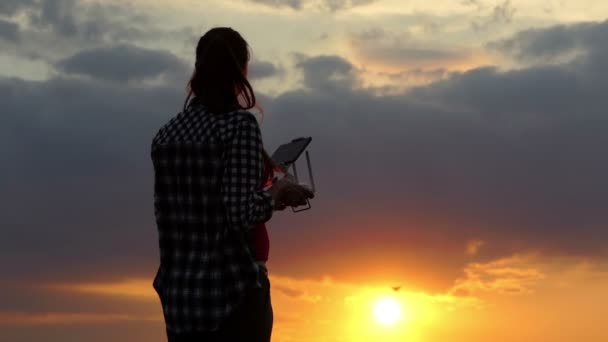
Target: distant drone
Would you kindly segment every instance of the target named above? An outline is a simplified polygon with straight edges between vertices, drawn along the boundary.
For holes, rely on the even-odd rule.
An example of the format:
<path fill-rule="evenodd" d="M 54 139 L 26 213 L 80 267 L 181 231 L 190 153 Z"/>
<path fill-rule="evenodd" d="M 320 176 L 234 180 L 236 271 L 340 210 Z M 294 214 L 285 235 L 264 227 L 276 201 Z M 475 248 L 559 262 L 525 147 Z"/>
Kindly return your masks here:
<path fill-rule="evenodd" d="M 401 286 L 393 286 L 392 289 L 396 292 L 398 292 L 401 288 Z"/>

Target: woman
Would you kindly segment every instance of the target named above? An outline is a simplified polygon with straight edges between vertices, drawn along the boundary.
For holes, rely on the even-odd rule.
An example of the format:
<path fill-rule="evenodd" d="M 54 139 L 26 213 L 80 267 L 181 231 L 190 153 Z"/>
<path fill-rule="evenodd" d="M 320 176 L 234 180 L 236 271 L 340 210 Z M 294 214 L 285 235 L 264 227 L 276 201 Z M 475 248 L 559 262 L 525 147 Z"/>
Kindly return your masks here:
<path fill-rule="evenodd" d="M 155 216 L 159 235 L 160 265 L 153 283 L 162 305 L 168 339 L 172 342 L 195 341 L 270 341 L 273 317 L 270 299 L 270 286 L 264 262 L 268 254 L 268 240 L 264 223 L 272 217 L 273 211 L 303 204 L 314 195 L 308 190 L 294 183 L 286 176 L 265 190 L 276 166 L 264 151 L 260 129 L 254 116 L 248 110 L 256 106 L 256 97 L 247 78 L 247 67 L 250 57 L 248 45 L 239 33 L 229 28 L 213 28 L 200 38 L 196 51 L 195 71 L 189 84 L 190 91 L 183 110 L 162 127 L 153 139 L 151 153 L 155 174 Z"/>

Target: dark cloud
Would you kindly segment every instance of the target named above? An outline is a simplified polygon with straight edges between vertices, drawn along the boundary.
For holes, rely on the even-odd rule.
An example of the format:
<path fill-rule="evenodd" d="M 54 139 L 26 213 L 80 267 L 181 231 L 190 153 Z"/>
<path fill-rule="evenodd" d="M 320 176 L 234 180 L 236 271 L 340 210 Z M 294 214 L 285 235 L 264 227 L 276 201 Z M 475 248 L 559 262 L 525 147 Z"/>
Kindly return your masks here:
<path fill-rule="evenodd" d="M 513 19 L 514 16 L 517 11 L 517 9 L 512 5 L 511 0 L 507 0 L 502 3 L 497 5 L 493 8 L 492 17 L 492 21 L 496 23 L 510 23 Z"/>
<path fill-rule="evenodd" d="M 122 81 L 143 80 L 157 77 L 168 74 L 181 74 L 185 78 L 189 69 L 184 62 L 169 52 L 146 49 L 129 45 L 118 45 L 116 46 L 92 49 L 80 52 L 58 63 L 57 67 L 66 73 L 73 74 L 85 75 L 107 80 Z"/>
<path fill-rule="evenodd" d="M 127 275 L 148 277 L 154 274 L 157 251 L 154 222 L 151 214 L 152 200 L 149 149 L 150 140 L 165 119 L 178 111 L 185 96 L 184 85 L 160 86 L 120 83 L 103 83 L 93 80 L 57 78 L 42 82 L 20 81 L 12 79 L 0 79 L 0 97 L 5 115 L 0 130 L 0 189 L 0 215 L 5 238 L 0 243 L 2 251 L 1 266 L 12 278 L 36 281 L 43 279 L 102 280 L 107 281 Z"/>
<path fill-rule="evenodd" d="M 91 27 L 95 22 L 104 19 L 86 15 L 89 9 L 94 7 L 88 7 L 75 0 L 41 0 L 11 1 L 9 0 L 0 5 L 0 13 L 10 16 L 14 16 L 18 14 L 24 14 L 32 28 L 39 29 L 48 29 L 60 35 L 67 37 L 71 37 L 81 33 L 90 36 Z M 81 14 L 78 19 L 75 14 L 77 11 Z M 88 30 L 90 32 L 83 32 Z"/>
<path fill-rule="evenodd" d="M 527 30 L 520 32 L 511 38 L 496 42 L 490 43 L 489 47 L 498 51 L 509 55 L 523 61 L 551 61 L 561 56 L 576 53 L 581 53 L 590 54 L 594 56 L 608 55 L 608 21 L 602 22 L 594 22 L 566 25 L 553 26 L 548 28 Z"/>
<path fill-rule="evenodd" d="M 338 56 L 318 56 L 310 58 L 302 55 L 296 56 L 299 60 L 295 66 L 302 71 L 304 78 L 304 86 L 314 90 L 328 90 L 332 89 L 334 90 L 347 89 L 356 83 L 356 71 L 352 64 L 343 58 Z"/>
<path fill-rule="evenodd" d="M 113 4 L 75 0 L 33 0 L 20 3 L 8 2 L 5 6 L 5 14 L 13 21 L 21 22 L 19 41 L 0 41 L 0 45 L 5 54 L 23 58 L 40 60 L 51 64 L 81 50 L 97 48 L 103 46 L 127 45 L 136 42 L 145 44 L 151 42 L 156 45 L 166 42 L 175 43 L 175 41 L 194 42 L 197 35 L 191 27 L 184 27 L 173 29 L 167 29 L 159 28 L 156 22 L 152 20 L 148 12 L 135 9 L 128 4 Z"/>
<path fill-rule="evenodd" d="M 21 10 L 36 3 L 36 0 L 3 0 L 0 4 L 0 14 L 5 15 L 11 16 L 15 14 Z"/>
<path fill-rule="evenodd" d="M 261 79 L 271 77 L 277 75 L 280 71 L 278 67 L 273 64 L 274 63 L 263 61 L 254 61 L 249 64 L 249 76 L 253 79 Z"/>
<path fill-rule="evenodd" d="M 19 28 L 18 24 L 8 21 L 0 19 L 0 39 L 3 39 L 15 42 L 16 41 L 18 40 L 19 36 Z"/>
<path fill-rule="evenodd" d="M 517 71 L 500 72 L 490 67 L 454 75 L 450 79 L 413 92 L 413 96 L 424 101 L 430 101 L 443 108 L 461 108 L 475 115 L 475 125 L 492 130 L 494 137 L 488 138 L 484 146 L 470 152 L 476 156 L 487 155 L 487 173 L 477 175 L 484 190 L 495 189 L 488 194 L 501 195 L 495 199 L 504 201 L 502 222 L 515 227 L 513 231 L 539 242 L 549 234 L 553 234 L 551 242 L 566 250 L 577 253 L 600 251 L 605 247 L 602 227 L 607 223 L 601 213 L 608 191 L 608 183 L 601 175 L 608 171 L 608 159 L 603 157 L 601 151 L 608 143 L 608 137 L 604 132 L 608 126 L 604 111 L 608 103 L 601 90 L 608 80 L 600 60 L 583 58 L 575 63 L 562 66 L 539 66 Z M 603 45 L 599 40 L 594 45 Z"/>
<path fill-rule="evenodd" d="M 250 0 L 250 1 L 274 7 L 288 7 L 297 10 L 301 10 L 306 5 L 316 5 L 318 8 L 334 12 L 375 2 L 376 0 Z"/>
<path fill-rule="evenodd" d="M 331 68 L 318 73 L 310 71 L 308 85 L 322 84 L 333 92 L 293 91 L 275 99 L 269 112 L 281 113 L 277 119 L 268 123 L 270 132 L 281 132 L 279 141 L 297 135 L 313 134 L 318 173 L 337 176 L 319 180 L 320 198 L 333 197 L 335 207 L 327 211 L 317 206 L 316 211 L 334 219 L 326 219 L 333 228 L 323 233 L 326 244 L 299 230 L 310 232 L 308 226 L 317 223 L 279 222 L 290 227 L 289 233 L 279 232 L 280 238 L 289 239 L 288 234 L 304 235 L 319 254 L 319 260 L 334 260 L 334 252 L 355 245 L 362 254 L 374 255 L 368 246 L 382 245 L 385 252 L 416 240 L 415 253 L 424 253 L 417 247 L 439 243 L 437 234 L 453 242 L 475 236 L 489 243 L 480 253 L 479 258 L 492 258 L 518 250 L 539 249 L 549 254 L 604 255 L 606 250 L 606 220 L 603 207 L 608 195 L 608 183 L 604 176 L 608 171 L 608 158 L 604 157 L 603 149 L 608 145 L 608 120 L 604 114 L 608 101 L 602 94 L 608 78 L 601 58 L 582 58 L 568 65 L 532 67 L 516 71 L 500 72 L 493 68 L 483 68 L 451 75 L 448 79 L 413 91 L 405 96 L 376 98 L 361 89 L 353 89 L 321 75 L 331 75 Z M 606 45 L 601 38 L 588 42 L 595 51 L 603 51 Z M 442 261 L 434 259 L 437 255 L 424 255 L 423 259 L 440 269 Z M 449 243 L 439 259 L 459 251 Z M 283 267 L 294 270 L 294 262 L 307 263 L 295 256 Z M 380 233 L 387 224 L 404 230 Z M 344 61 L 337 70 L 349 70 Z M 349 261 L 345 260 L 339 265 L 346 268 Z M 282 121 L 289 122 L 289 127 L 281 126 Z M 363 231 L 374 229 L 372 236 Z M 351 208 L 367 208 L 362 212 Z M 367 238 L 358 241 L 359 234 Z"/>
<path fill-rule="evenodd" d="M 267 114 L 262 127 L 269 150 L 297 136 L 313 136 L 311 151 L 318 192 L 311 211 L 295 216 L 281 212 L 270 223 L 273 269 L 280 274 L 311 277 L 333 272 L 335 277 L 360 281 L 360 267 L 380 281 L 398 276 L 410 283 L 449 287 L 471 257 L 466 255 L 466 244 L 472 240 L 484 240 L 484 247 L 474 257 L 482 261 L 534 248 L 550 254 L 596 257 L 605 254 L 607 237 L 605 207 L 608 194 L 608 161 L 603 150 L 608 144 L 605 89 L 608 79 L 602 59 L 585 57 L 569 65 L 537 66 L 503 73 L 489 67 L 451 75 L 447 79 L 405 94 L 381 96 L 359 86 L 356 67 L 339 56 L 298 56 L 297 64 L 305 86 L 273 98 L 261 96 Z M 152 203 L 152 171 L 149 156 L 149 141 L 161 124 L 177 112 L 182 105 L 184 84 L 149 86 L 125 82 L 104 82 L 83 78 L 55 78 L 44 81 L 0 80 L 0 101 L 3 105 L 3 123 L 0 127 L 0 212 L 4 236 L 0 241 L 0 268 L 18 280 L 71 279 L 103 279 L 153 275 L 158 255 Z"/>
<path fill-rule="evenodd" d="M 250 1 L 270 6 L 283 7 L 289 7 L 297 10 L 301 8 L 303 3 L 302 0 L 250 0 Z"/>
<path fill-rule="evenodd" d="M 66 36 L 72 36 L 78 33 L 79 28 L 75 18 L 74 12 L 77 2 L 76 0 L 43 0 L 38 2 L 38 11 L 34 11 L 32 18 L 33 24 L 40 27 L 49 27 L 57 33 Z"/>

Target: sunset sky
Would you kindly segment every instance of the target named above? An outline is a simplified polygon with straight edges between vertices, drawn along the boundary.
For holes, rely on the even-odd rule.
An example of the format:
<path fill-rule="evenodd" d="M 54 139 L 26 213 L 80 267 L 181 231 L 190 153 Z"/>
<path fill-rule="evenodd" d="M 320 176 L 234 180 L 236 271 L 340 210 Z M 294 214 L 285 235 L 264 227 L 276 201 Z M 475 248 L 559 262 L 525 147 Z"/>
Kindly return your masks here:
<path fill-rule="evenodd" d="M 258 114 L 268 151 L 298 136 L 312 136 L 311 154 L 317 188 L 312 210 L 303 213 L 277 212 L 269 224 L 271 247 L 269 264 L 275 320 L 272 342 L 348 342 L 385 341 L 440 342 L 531 341 L 535 342 L 608 341 L 608 95 L 608 0 L 129 0 L 0 0 L 0 342 L 157 342 L 166 341 L 160 303 L 151 285 L 159 263 L 157 233 L 154 221 L 150 143 L 158 128 L 182 108 L 198 37 L 214 26 L 231 26 L 242 34 L 254 52 L 249 74 L 265 114 Z M 393 325 L 381 325 L 374 316 L 374 306 L 384 297 L 398 303 L 402 317 Z"/>

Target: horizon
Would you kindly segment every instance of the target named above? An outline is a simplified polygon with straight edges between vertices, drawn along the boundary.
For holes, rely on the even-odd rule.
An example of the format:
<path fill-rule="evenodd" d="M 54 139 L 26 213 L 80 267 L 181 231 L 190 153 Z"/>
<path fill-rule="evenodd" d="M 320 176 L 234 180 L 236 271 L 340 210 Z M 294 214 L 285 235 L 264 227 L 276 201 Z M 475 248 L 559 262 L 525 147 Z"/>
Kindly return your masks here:
<path fill-rule="evenodd" d="M 247 40 L 253 53 L 248 74 L 264 114 L 257 113 L 268 152 L 297 137 L 309 136 L 316 191 L 311 210 L 300 213 L 276 212 L 270 223 L 270 275 L 274 315 L 273 342 L 325 341 L 330 342 L 398 341 L 429 342 L 529 341 L 533 342 L 608 341 L 602 318 L 608 316 L 608 223 L 605 206 L 608 195 L 608 112 L 608 67 L 608 4 L 591 0 L 443 0 L 429 1 L 369 0 L 152 0 L 4 0 L 0 6 L 0 99 L 3 122 L 0 126 L 0 223 L 4 236 L 0 243 L 0 341 L 166 342 L 161 305 L 151 284 L 160 260 L 154 215 L 150 144 L 159 127 L 182 109 L 198 38 L 213 26 L 231 26 Z M 305 162 L 298 160 L 300 175 L 305 178 Z"/>

